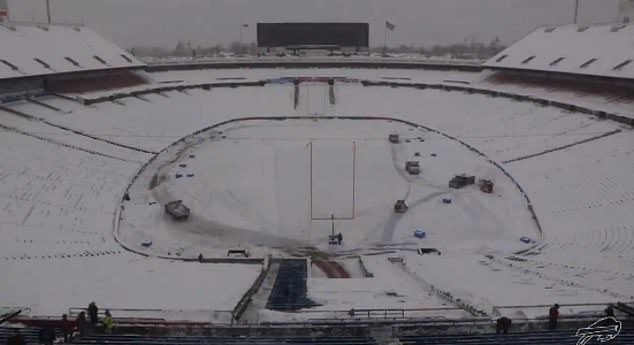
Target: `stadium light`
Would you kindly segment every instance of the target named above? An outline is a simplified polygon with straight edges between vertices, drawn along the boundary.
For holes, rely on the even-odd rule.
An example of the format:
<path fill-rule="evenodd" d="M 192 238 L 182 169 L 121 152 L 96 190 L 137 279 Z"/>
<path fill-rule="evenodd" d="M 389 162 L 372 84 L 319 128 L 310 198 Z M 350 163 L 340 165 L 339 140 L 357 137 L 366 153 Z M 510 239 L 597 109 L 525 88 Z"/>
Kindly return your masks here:
<path fill-rule="evenodd" d="M 239 38 L 238 55 L 241 55 L 243 52 L 242 45 L 243 29 L 249 27 L 249 25 L 247 24 L 242 23 L 240 26 Z"/>
<path fill-rule="evenodd" d="M 384 49 L 383 54 L 384 56 L 387 55 L 387 48 L 388 31 L 392 31 L 395 29 L 395 25 L 392 23 L 388 21 L 385 21 L 384 38 Z"/>
<path fill-rule="evenodd" d="M 52 22 L 51 17 L 50 4 L 50 0 L 46 0 L 46 6 L 47 20 L 48 24 L 51 24 Z"/>

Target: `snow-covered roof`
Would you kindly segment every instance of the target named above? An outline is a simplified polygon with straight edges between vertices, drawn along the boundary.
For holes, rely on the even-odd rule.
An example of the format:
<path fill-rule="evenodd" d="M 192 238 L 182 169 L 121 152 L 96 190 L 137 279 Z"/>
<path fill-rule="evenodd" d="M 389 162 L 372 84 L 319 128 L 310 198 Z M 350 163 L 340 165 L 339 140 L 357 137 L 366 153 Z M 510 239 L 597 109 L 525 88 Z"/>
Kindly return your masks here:
<path fill-rule="evenodd" d="M 0 50 L 0 79 L 53 74 L 71 72 L 100 70 L 120 68 L 140 67 L 144 64 L 120 48 L 116 46 L 93 31 L 83 26 L 19 24 L 8 23 L 0 26 L 0 46 L 6 47 Z"/>
<path fill-rule="evenodd" d="M 543 27 L 536 30 L 524 38 L 498 54 L 485 63 L 484 67 L 545 71 L 621 78 L 634 79 L 634 24 L 603 24 L 590 26 L 576 25 L 566 25 L 554 27 Z"/>

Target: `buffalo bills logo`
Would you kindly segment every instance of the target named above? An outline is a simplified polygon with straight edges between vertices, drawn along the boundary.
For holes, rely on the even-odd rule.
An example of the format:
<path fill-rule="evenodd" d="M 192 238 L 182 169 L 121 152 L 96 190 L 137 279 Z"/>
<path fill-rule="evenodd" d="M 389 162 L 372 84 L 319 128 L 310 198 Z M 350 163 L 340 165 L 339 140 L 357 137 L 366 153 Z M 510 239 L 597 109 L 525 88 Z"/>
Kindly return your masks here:
<path fill-rule="evenodd" d="M 621 330 L 621 322 L 612 317 L 606 317 L 593 323 L 587 327 L 578 329 L 575 335 L 581 338 L 577 341 L 577 345 L 584 345 L 594 338 L 599 342 L 603 343 L 611 341 L 617 337 Z"/>

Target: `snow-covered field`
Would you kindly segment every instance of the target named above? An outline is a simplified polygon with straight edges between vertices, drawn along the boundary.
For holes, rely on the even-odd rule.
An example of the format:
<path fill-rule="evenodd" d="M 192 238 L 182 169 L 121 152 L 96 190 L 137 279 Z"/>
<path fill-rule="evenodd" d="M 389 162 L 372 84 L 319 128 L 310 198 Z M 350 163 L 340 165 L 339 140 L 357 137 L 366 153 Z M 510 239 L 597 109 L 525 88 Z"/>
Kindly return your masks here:
<path fill-rule="evenodd" d="M 520 192 L 500 170 L 459 143 L 424 129 L 386 120 L 330 120 L 314 117 L 301 120 L 271 121 L 263 120 L 236 122 L 199 134 L 161 154 L 140 176 L 130 190 L 131 201 L 126 203 L 119 229 L 119 238 L 132 248 L 153 255 L 194 257 L 210 248 L 223 250 L 231 247 L 248 246 L 286 247 L 309 246 L 328 251 L 327 237 L 331 232 L 331 215 L 335 220 L 335 231 L 343 234 L 345 241 L 341 248 L 345 250 L 397 243 L 412 246 L 435 246 L 447 249 L 462 248 L 465 241 L 474 241 L 491 250 L 500 245 L 505 248 L 523 236 L 539 238 L 540 234 L 527 209 L 527 204 Z M 473 186 L 462 190 L 448 188 L 449 179 L 461 172 L 496 181 L 495 194 L 483 193 Z M 170 222 L 160 206 L 172 200 L 182 200 L 192 211 L 192 221 L 183 223 Z M 422 168 L 422 175 L 409 175 L 405 170 L 405 161 L 418 160 Z M 399 199 L 405 199 L 411 209 L 403 215 L 394 214 L 393 205 Z M 425 229 L 429 235 L 426 241 L 415 240 L 412 233 L 415 229 Z M 146 239 L 167 247 L 144 249 L 141 244 Z M 387 136 L 398 132 L 402 141 L 398 144 L 389 144 Z M 151 182 L 157 175 L 160 185 L 150 188 Z M 452 204 L 443 204 L 442 199 L 452 199 Z"/>
<path fill-rule="evenodd" d="M 170 318 L 213 319 L 207 311 L 232 309 L 260 272 L 261 265 L 178 263 L 154 257 L 224 257 L 228 248 L 247 247 L 256 257 L 289 255 L 295 249 L 309 246 L 322 253 L 359 257 L 373 276 L 335 279 L 316 273 L 308 278 L 308 296 L 319 302 L 318 312 L 354 308 L 438 308 L 471 305 L 491 315 L 509 305 L 632 301 L 634 231 L 632 165 L 634 142 L 631 128 L 582 114 L 499 97 L 426 89 L 365 87 L 358 83 L 337 83 L 334 87 L 336 102 L 331 105 L 327 83 L 302 83 L 296 108 L 293 84 L 172 91 L 86 106 L 54 96 L 39 100 L 57 110 L 26 102 L 6 105 L 19 114 L 0 110 L 0 274 L 0 306 L 29 306 L 36 315 L 59 314 L 92 301 L 115 308 L 186 310 L 193 312 Z M 331 76 L 375 80 L 405 80 L 441 83 L 481 81 L 484 74 L 465 72 L 345 69 L 244 69 L 150 73 L 153 83 L 195 84 L 233 77 L 254 80 L 292 76 Z M 453 191 L 446 187 L 451 176 L 462 172 L 494 180 L 494 194 L 484 194 L 475 186 Z M 193 210 L 190 222 L 174 223 L 163 214 L 163 203 L 180 198 Z M 169 146 L 194 132 L 227 120 L 252 116 L 306 116 L 315 118 L 279 121 L 255 120 L 227 124 Z M 383 120 L 325 120 L 320 116 L 383 116 L 410 121 L 435 131 Z M 325 241 L 332 227 L 327 214 L 336 214 L 335 230 L 344 234 L 344 245 L 333 250 Z M 421 161 L 422 174 L 414 178 L 403 172 L 405 160 Z M 405 198 L 411 209 L 401 217 L 392 213 L 395 199 Z M 527 193 L 544 233 L 541 237 L 518 185 Z M 543 315 L 544 309 L 515 308 L 512 317 Z M 443 255 L 417 255 L 413 248 L 437 247 Z M 538 242 L 525 254 L 513 254 L 530 246 L 519 241 L 524 235 Z M 387 135 L 396 132 L 410 143 L 388 144 Z M 128 247 L 149 254 L 147 258 L 125 251 L 112 236 Z M 412 231 L 419 228 L 428 232 L 425 240 L 414 239 Z M 137 172 L 139 176 L 129 188 L 131 201 L 120 201 Z M 404 264 L 388 262 L 388 257 L 403 257 Z M 265 311 L 263 318 L 285 319 Z M 149 188 L 155 174 L 162 183 Z M 446 313 L 446 317 L 462 317 L 464 313 Z M 452 198 L 452 204 L 442 204 L 442 198 Z M 563 313 L 586 310 L 572 307 Z M 168 146 L 148 165 L 148 160 Z M 151 247 L 140 245 L 151 239 Z M 165 298 L 176 294 L 187 298 Z"/>

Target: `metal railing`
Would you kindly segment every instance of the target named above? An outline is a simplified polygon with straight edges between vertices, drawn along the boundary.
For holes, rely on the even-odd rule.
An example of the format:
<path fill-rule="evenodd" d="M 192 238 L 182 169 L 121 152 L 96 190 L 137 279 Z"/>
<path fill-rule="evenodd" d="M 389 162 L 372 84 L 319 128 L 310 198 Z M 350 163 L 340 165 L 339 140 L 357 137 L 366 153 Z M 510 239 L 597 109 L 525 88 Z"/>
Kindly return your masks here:
<path fill-rule="evenodd" d="M 341 309 L 335 310 L 300 310 L 296 314 L 307 315 L 311 321 L 325 320 L 345 320 L 349 321 L 370 320 L 387 320 L 410 319 L 437 319 L 448 320 L 447 315 L 462 318 L 466 312 L 464 309 L 456 307 L 441 307 L 437 308 L 360 308 L 362 309 L 353 308 L 345 310 Z"/>
<path fill-rule="evenodd" d="M 168 323 L 185 321 L 194 323 L 199 322 L 228 325 L 232 324 L 234 316 L 233 310 L 181 310 L 142 308 L 120 308 L 100 307 L 98 313 L 98 318 L 103 319 L 107 309 L 112 315 L 114 320 L 119 323 L 126 322 L 141 324 Z M 75 319 L 80 312 L 88 313 L 87 308 L 71 307 L 68 311 L 68 315 L 69 319 Z M 87 319 L 90 316 L 86 315 Z"/>

